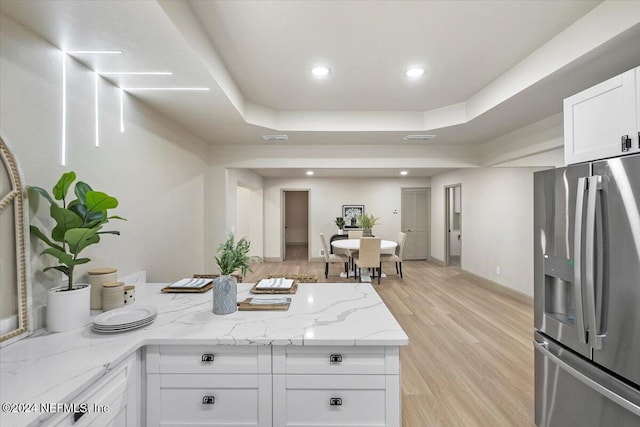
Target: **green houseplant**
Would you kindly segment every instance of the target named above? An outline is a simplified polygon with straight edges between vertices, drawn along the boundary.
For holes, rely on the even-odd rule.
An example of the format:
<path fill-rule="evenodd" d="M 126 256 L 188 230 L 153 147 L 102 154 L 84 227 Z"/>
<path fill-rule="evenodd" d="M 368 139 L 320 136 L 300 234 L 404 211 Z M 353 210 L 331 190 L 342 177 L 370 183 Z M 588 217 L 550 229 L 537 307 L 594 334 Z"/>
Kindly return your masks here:
<path fill-rule="evenodd" d="M 230 275 L 239 269 L 244 277 L 247 270 L 251 271 L 250 264 L 256 261 L 256 257 L 249 256 L 250 246 L 250 242 L 243 237 L 236 242 L 233 234 L 229 233 L 227 240 L 219 246 L 217 251 L 218 255 L 215 259 L 221 275 L 214 279 L 213 308 L 213 313 L 218 314 L 229 314 L 237 311 L 237 278 Z"/>
<path fill-rule="evenodd" d="M 357 222 L 358 227 L 363 229 L 363 234 L 370 237 L 372 229 L 374 225 L 378 224 L 379 218 L 374 217 L 373 214 L 364 214 L 358 217 Z"/>
<path fill-rule="evenodd" d="M 345 221 L 343 217 L 336 217 L 335 222 L 335 223 L 337 227 L 341 234 L 343 230 L 345 225 Z"/>
<path fill-rule="evenodd" d="M 45 268 L 44 271 L 52 269 L 60 271 L 68 277 L 68 290 L 73 290 L 73 279 L 75 266 L 87 263 L 91 260 L 85 257 L 80 257 L 80 253 L 89 246 L 99 243 L 102 235 L 107 234 L 119 235 L 120 231 L 102 231 L 103 226 L 113 219 L 125 219 L 117 216 L 108 216 L 108 210 L 118 207 L 118 199 L 102 192 L 95 191 L 87 184 L 81 181 L 75 183 L 74 192 L 76 199 L 68 203 L 66 199 L 70 188 L 76 178 L 76 173 L 72 171 L 63 174 L 52 190 L 53 199 L 46 190 L 40 187 L 32 186 L 28 188 L 50 202 L 50 214 L 56 225 L 51 231 L 51 238 L 47 237 L 35 224 L 30 226 L 31 233 L 42 241 L 48 246 L 41 254 L 47 254 L 53 256 L 59 261 L 60 265 Z M 62 207 L 55 201 L 62 201 Z"/>
<path fill-rule="evenodd" d="M 118 200 L 103 192 L 93 190 L 87 183 L 79 181 L 75 184 L 73 192 L 76 198 L 68 203 L 67 198 L 70 188 L 77 178 L 74 171 L 64 173 L 52 189 L 53 198 L 43 187 L 29 186 L 31 197 L 35 199 L 40 196 L 49 202 L 49 213 L 55 224 L 49 236 L 35 225 L 30 225 L 30 232 L 47 246 L 40 254 L 52 256 L 58 261 L 58 265 L 47 267 L 42 271 L 57 270 L 67 276 L 67 285 L 50 289 L 48 294 L 47 313 L 47 328 L 53 332 L 60 332 L 84 326 L 88 322 L 90 315 L 90 286 L 82 284 L 74 284 L 74 271 L 76 266 L 88 263 L 91 259 L 80 256 L 83 250 L 100 242 L 102 234 L 120 235 L 119 231 L 106 231 L 102 228 L 112 219 L 124 219 L 117 216 L 109 216 L 108 211 L 118 206 Z"/>

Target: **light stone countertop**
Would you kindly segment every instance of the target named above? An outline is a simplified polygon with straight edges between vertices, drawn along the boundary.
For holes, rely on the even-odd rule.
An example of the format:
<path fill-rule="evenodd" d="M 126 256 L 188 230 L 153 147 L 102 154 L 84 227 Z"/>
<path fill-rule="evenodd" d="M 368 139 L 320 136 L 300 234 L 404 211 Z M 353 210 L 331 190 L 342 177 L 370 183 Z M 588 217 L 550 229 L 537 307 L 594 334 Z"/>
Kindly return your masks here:
<path fill-rule="evenodd" d="M 262 345 L 343 346 L 402 346 L 408 344 L 408 337 L 369 283 L 300 284 L 296 294 L 287 296 L 293 299 L 288 311 L 244 311 L 222 316 L 212 314 L 212 291 L 201 294 L 161 294 L 162 284 L 136 285 L 136 304 L 156 306 L 159 314 L 152 324 L 137 330 L 115 334 L 97 334 L 92 331 L 90 325 L 75 331 L 53 334 L 42 331 L 0 350 L 0 402 L 5 403 L 44 403 L 69 402 L 121 361 L 145 345 L 160 344 L 185 345 Z M 15 426 L 35 423 L 51 415 L 37 412 L 14 414 L 0 412 L 0 425 Z M 252 284 L 240 283 L 238 287 L 238 302 L 249 297 Z"/>

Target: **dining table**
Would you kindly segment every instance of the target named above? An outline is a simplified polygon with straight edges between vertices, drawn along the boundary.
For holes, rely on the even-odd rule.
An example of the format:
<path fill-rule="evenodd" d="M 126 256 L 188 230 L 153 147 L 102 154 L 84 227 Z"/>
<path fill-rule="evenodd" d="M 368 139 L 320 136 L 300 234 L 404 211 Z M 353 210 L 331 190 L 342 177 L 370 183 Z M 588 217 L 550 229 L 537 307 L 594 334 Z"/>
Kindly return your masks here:
<path fill-rule="evenodd" d="M 331 242 L 332 249 L 344 249 L 352 251 L 357 251 L 360 247 L 360 239 L 339 239 Z M 395 249 L 398 245 L 398 243 L 394 241 L 381 239 L 380 243 L 381 247 L 381 253 L 388 252 Z M 362 280 L 365 281 L 370 281 L 368 269 L 363 271 Z M 349 264 L 353 270 L 349 275 L 355 276 L 355 268 L 351 259 L 350 260 Z M 341 273 L 341 277 L 347 277 L 346 273 Z M 386 277 L 386 275 L 381 272 L 381 277 Z"/>
<path fill-rule="evenodd" d="M 334 248 L 353 250 L 359 250 L 360 244 L 360 239 L 339 239 L 331 242 L 331 246 Z M 394 241 L 381 239 L 381 251 L 389 250 L 393 249 L 397 247 L 398 243 Z"/>

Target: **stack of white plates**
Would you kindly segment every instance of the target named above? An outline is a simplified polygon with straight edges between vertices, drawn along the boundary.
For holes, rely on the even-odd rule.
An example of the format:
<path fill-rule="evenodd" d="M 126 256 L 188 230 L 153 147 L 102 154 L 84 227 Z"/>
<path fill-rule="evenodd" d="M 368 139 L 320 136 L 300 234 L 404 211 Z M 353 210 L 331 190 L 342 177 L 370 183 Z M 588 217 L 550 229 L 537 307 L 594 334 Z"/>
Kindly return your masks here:
<path fill-rule="evenodd" d="M 134 305 L 108 311 L 99 315 L 94 318 L 92 328 L 95 332 L 106 333 L 111 333 L 124 332 L 146 326 L 153 322 L 157 315 L 157 309 L 151 306 L 137 305 Z"/>

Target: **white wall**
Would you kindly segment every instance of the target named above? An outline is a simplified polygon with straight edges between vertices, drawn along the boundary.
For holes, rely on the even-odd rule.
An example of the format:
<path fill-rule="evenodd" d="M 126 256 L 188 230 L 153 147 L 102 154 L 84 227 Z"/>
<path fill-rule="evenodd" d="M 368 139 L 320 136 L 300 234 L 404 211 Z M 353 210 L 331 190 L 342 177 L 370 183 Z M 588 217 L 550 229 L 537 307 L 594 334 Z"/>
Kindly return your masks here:
<path fill-rule="evenodd" d="M 250 255 L 263 258 L 263 202 L 262 189 L 252 189 L 239 186 L 237 188 L 237 223 L 236 235 L 239 237 L 246 237 L 250 244 Z"/>
<path fill-rule="evenodd" d="M 445 253 L 445 186 L 461 183 L 462 233 L 462 268 L 475 274 L 484 277 L 528 295 L 533 295 L 533 172 L 542 168 L 473 168 L 459 170 L 435 176 L 431 178 L 432 215 L 431 230 L 432 234 L 431 251 L 433 257 L 444 261 Z M 500 267 L 501 273 L 496 274 L 496 267 Z"/>
<path fill-rule="evenodd" d="M 0 16 L 0 132 L 12 147 L 24 172 L 27 184 L 41 186 L 50 190 L 63 171 L 75 170 L 80 180 L 86 181 L 95 188 L 116 196 L 121 203 L 115 213 L 127 218 L 127 222 L 112 222 L 111 228 L 121 231 L 121 237 L 105 236 L 101 243 L 86 250 L 86 255 L 94 260 L 78 272 L 77 277 L 81 282 L 85 269 L 108 265 L 117 267 L 121 276 L 141 270 L 147 271 L 149 281 L 171 281 L 202 271 L 204 267 L 204 185 L 210 151 L 209 146 L 129 96 L 125 99 L 125 133 L 119 131 L 119 92 L 105 80 L 100 79 L 100 148 L 94 147 L 94 75 L 74 59 L 68 59 L 67 166 L 60 165 L 62 100 L 61 51 L 4 15 Z M 51 265 L 54 259 L 37 256 L 43 246 L 34 245 L 31 252 L 35 305 L 44 303 L 45 289 L 60 283 L 59 272 L 42 273 L 42 264 Z M 50 225 L 47 206 L 41 206 L 33 222 Z"/>
<path fill-rule="evenodd" d="M 273 259 L 281 257 L 281 190 L 309 189 L 310 231 L 309 253 L 311 258 L 318 258 L 321 245 L 319 234 L 323 233 L 328 237 L 338 232 L 334 222 L 336 216 L 342 216 L 342 204 L 365 204 L 365 212 L 380 218 L 379 225 L 374 226 L 373 233 L 387 239 L 396 240 L 400 229 L 401 191 L 402 187 L 430 187 L 430 178 L 408 178 L 265 178 L 264 185 L 265 251 L 265 258 Z M 393 214 L 394 209 L 398 209 L 398 214 Z"/>

